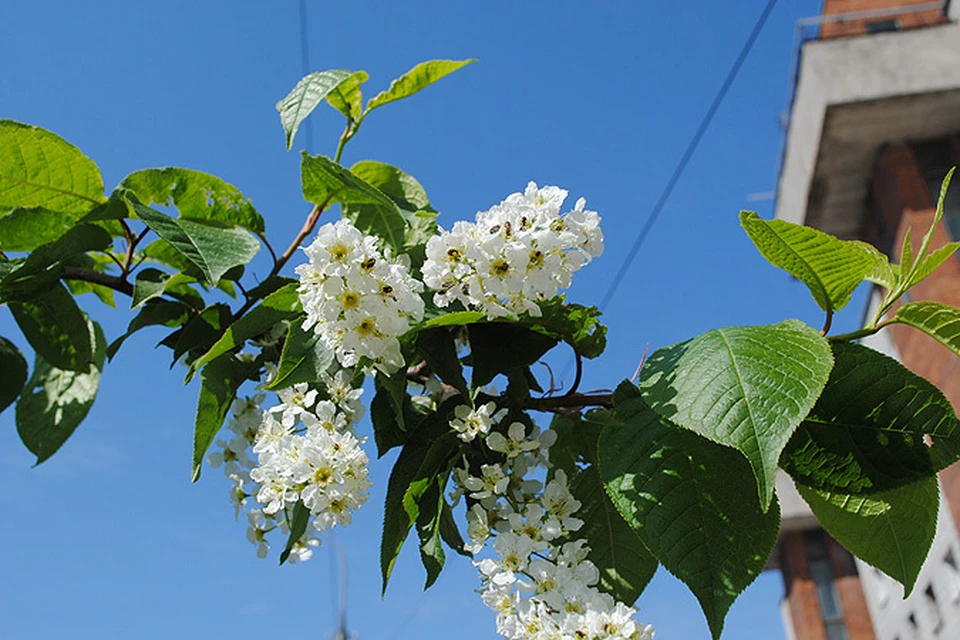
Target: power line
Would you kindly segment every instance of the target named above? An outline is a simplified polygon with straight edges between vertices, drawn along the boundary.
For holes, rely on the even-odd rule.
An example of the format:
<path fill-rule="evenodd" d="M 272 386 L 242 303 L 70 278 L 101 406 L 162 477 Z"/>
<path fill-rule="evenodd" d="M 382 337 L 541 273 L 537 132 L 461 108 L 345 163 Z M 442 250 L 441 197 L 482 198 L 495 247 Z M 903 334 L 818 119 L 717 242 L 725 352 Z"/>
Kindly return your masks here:
<path fill-rule="evenodd" d="M 301 60 L 301 77 L 305 76 L 310 72 L 308 31 L 307 24 L 307 15 L 306 0 L 300 0 L 299 5 L 300 40 Z M 312 151 L 313 147 L 312 127 L 310 119 L 308 118 L 304 121 L 305 147 L 308 153 Z"/>
<path fill-rule="evenodd" d="M 718 92 L 683 154 L 639 234 L 612 281 L 607 291 L 599 304 L 599 308 L 605 308 L 617 290 L 653 226 L 699 144 L 753 46 L 778 0 L 769 0 L 759 17 Z"/>

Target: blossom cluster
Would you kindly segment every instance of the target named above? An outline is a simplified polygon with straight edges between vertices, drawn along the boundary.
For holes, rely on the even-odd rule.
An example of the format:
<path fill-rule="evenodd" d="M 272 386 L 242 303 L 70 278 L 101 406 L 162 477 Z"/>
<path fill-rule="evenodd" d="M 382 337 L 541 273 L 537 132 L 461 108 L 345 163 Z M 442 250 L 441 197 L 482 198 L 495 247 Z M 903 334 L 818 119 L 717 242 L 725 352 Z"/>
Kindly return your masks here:
<path fill-rule="evenodd" d="M 465 494 L 473 504 L 467 514 L 469 543 L 464 548 L 475 554 L 482 552 L 491 536 L 494 556 L 475 561 L 484 584 L 483 602 L 497 613 L 497 632 L 512 640 L 653 640 L 653 627 L 634 621 L 635 609 L 598 590 L 599 568 L 588 559 L 590 550 L 585 540 L 575 536 L 584 523 L 575 515 L 582 505 L 570 492 L 565 471 L 556 469 L 546 485 L 531 477 L 538 467 L 549 466 L 547 450 L 557 437 L 551 430 L 540 434 L 536 428 L 513 421 L 504 434 L 495 430 L 486 435 L 484 443 L 491 452 L 501 454 L 503 463 L 481 464 L 479 475 L 472 475 L 468 464 L 456 470 L 455 477 L 460 487 L 453 494 L 456 499 Z M 451 422 L 451 427 L 462 435 L 463 429 L 453 422 L 465 422 L 459 418 Z M 484 417 L 490 413 L 490 408 L 484 407 Z"/>
<path fill-rule="evenodd" d="M 316 332 L 327 347 L 333 349 L 341 365 L 348 368 L 356 365 L 360 357 L 368 358 L 381 368 L 389 372 L 400 368 L 403 364 L 398 337 L 407 331 L 411 321 L 419 321 L 423 318 L 424 304 L 419 294 L 423 289 L 423 284 L 410 276 L 408 260 L 405 255 L 395 259 L 379 251 L 376 237 L 364 235 L 345 218 L 320 228 L 315 240 L 304 250 L 310 261 L 295 268 L 300 280 L 298 292 L 306 318 L 302 328 Z"/>
<path fill-rule="evenodd" d="M 217 440 L 218 448 L 207 457 L 213 467 L 223 466 L 232 483 L 230 494 L 237 516 L 245 510 L 248 523 L 247 539 L 257 547 L 257 555 L 264 558 L 269 550 L 268 534 L 276 530 L 286 537 L 290 529 L 288 517 L 294 504 L 301 499 L 313 517 L 313 527 L 316 532 L 351 522 L 353 512 L 368 499 L 368 457 L 360 447 L 365 439 L 356 437 L 352 425 L 363 416 L 363 407 L 359 400 L 362 390 L 352 388 L 349 371 L 341 369 L 333 376 L 323 374 L 322 382 L 328 399 L 321 400 L 317 389 L 303 382 L 277 392 L 281 403 L 265 411 L 260 408 L 266 396 L 262 393 L 234 401 L 227 425 L 232 437 Z M 291 561 L 308 560 L 319 539 L 309 534 L 296 542 L 289 557 Z"/>
<path fill-rule="evenodd" d="M 475 223 L 463 221 L 455 223 L 452 229 L 430 239 L 426 246 L 427 259 L 423 268 L 424 283 L 435 291 L 434 302 L 442 308 L 457 300 L 466 307 L 482 310 L 489 318 L 517 316 L 525 312 L 538 317 L 541 312 L 536 302 L 557 296 L 560 290 L 570 286 L 573 273 L 603 252 L 603 237 L 599 226 L 600 218 L 596 212 L 585 210 L 585 199 L 579 199 L 571 212 L 559 213 L 568 192 L 552 185 L 541 188 L 531 181 L 523 193 L 514 193 L 488 211 L 478 212 Z"/>

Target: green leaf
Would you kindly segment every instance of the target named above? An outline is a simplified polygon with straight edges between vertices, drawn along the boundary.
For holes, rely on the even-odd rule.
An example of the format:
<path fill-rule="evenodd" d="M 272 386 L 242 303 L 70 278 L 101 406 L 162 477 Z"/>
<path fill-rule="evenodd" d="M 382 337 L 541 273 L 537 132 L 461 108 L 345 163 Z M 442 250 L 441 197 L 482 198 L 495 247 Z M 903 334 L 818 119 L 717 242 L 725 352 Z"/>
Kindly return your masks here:
<path fill-rule="evenodd" d="M 75 214 L 78 218 L 104 200 L 102 178 L 96 165 L 77 148 L 49 131 L 10 120 L 0 120 L 0 212 L 21 207 L 28 208 L 36 207 Z"/>
<path fill-rule="evenodd" d="M 909 274 L 913 267 L 915 258 L 914 256 L 911 238 L 911 227 L 907 227 L 903 240 L 899 265 L 902 273 Z"/>
<path fill-rule="evenodd" d="M 259 241 L 244 230 L 237 228 L 225 228 L 186 219 L 174 219 L 147 207 L 141 207 L 137 209 L 138 216 L 147 226 L 170 244 L 201 271 L 209 284 L 216 285 L 222 276 L 233 267 L 246 264 L 255 256 L 260 247 Z"/>
<path fill-rule="evenodd" d="M 167 283 L 173 275 L 153 268 L 144 268 L 137 273 L 133 287 L 133 294 L 130 307 L 132 309 L 138 308 L 148 300 L 162 295 Z"/>
<path fill-rule="evenodd" d="M 869 255 L 873 258 L 874 262 L 872 267 L 865 277 L 865 280 L 883 287 L 888 290 L 893 290 L 897 285 L 900 280 L 900 269 L 899 265 L 891 264 L 887 256 L 868 243 L 858 241 L 854 241 Z"/>
<path fill-rule="evenodd" d="M 416 527 L 420 543 L 419 547 L 422 563 L 427 574 L 424 590 L 432 586 L 441 572 L 445 562 L 445 554 L 441 541 L 441 524 L 444 504 L 443 487 L 446 483 L 447 475 L 441 475 L 430 484 L 419 503 L 419 510 L 416 520 Z"/>
<path fill-rule="evenodd" d="M 475 388 L 488 384 L 498 373 L 506 373 L 512 369 L 529 366 L 537 362 L 543 355 L 557 344 L 557 340 L 539 333 L 519 324 L 504 322 L 469 324 L 468 331 L 473 369 L 471 385 Z"/>
<path fill-rule="evenodd" d="M 326 95 L 327 102 L 349 119 L 357 122 L 362 112 L 362 95 L 361 84 L 369 79 L 368 73 L 360 71 L 342 81 Z"/>
<path fill-rule="evenodd" d="M 410 530 L 420 513 L 420 505 L 431 486 L 437 482 L 437 477 L 449 471 L 453 456 L 458 448 L 458 441 L 453 434 L 445 433 L 430 441 L 423 437 L 414 439 L 405 445 L 393 468 L 388 484 L 385 508 L 383 534 L 381 542 L 381 566 L 384 592 L 397 557 Z"/>
<path fill-rule="evenodd" d="M 600 471 L 607 491 L 618 510 L 657 560 L 688 586 L 700 602 L 715 640 L 721 635 L 725 615 L 736 598 L 762 571 L 777 539 L 780 521 L 778 504 L 775 499 L 765 514 L 751 491 L 743 490 L 753 482 L 750 466 L 736 451 L 711 442 L 689 431 L 672 425 L 636 398 L 616 406 L 616 418 L 624 424 L 605 426 L 599 441 Z"/>
<path fill-rule="evenodd" d="M 421 184 L 411 175 L 394 166 L 374 161 L 362 161 L 355 164 L 350 170 L 353 175 L 377 189 L 393 201 L 394 207 L 384 207 L 380 204 L 370 203 L 353 203 L 344 205 L 343 216 L 351 220 L 356 227 L 365 233 L 383 238 L 395 249 L 400 251 L 412 244 L 424 243 L 429 236 L 436 234 L 435 216 L 428 217 L 433 223 L 432 233 L 423 238 L 410 238 L 408 232 L 416 218 L 416 211 L 432 211 L 431 205 Z M 401 215 L 397 215 L 398 207 Z"/>
<path fill-rule="evenodd" d="M 580 356 L 590 359 L 595 358 L 602 354 L 606 346 L 606 327 L 599 322 L 600 310 L 594 306 L 586 307 L 581 305 L 565 303 L 564 295 L 538 303 L 542 314 L 539 318 L 527 316 L 520 318 L 521 322 L 539 327 L 545 332 L 575 347 Z"/>
<path fill-rule="evenodd" d="M 644 365 L 640 386 L 645 400 L 660 415 L 711 440 L 738 450 L 745 455 L 756 476 L 761 506 L 766 509 L 773 497 L 778 459 L 793 432 L 810 411 L 827 381 L 833 362 L 829 343 L 816 331 L 797 320 L 788 320 L 775 325 L 732 327 L 710 331 L 690 340 L 658 350 Z"/>
<path fill-rule="evenodd" d="M 45 361 L 58 369 L 83 372 L 88 371 L 93 355 L 93 347 L 87 319 L 76 303 L 73 297 L 63 285 L 58 284 L 30 302 L 10 303 L 10 309 L 23 334 L 34 349 Z"/>
<path fill-rule="evenodd" d="M 243 346 L 246 340 L 266 332 L 279 322 L 293 319 L 301 312 L 299 298 L 297 292 L 297 283 L 290 283 L 278 289 L 262 300 L 259 305 L 253 308 L 227 328 L 223 335 L 207 352 L 193 363 L 193 370 L 198 369 L 223 354 Z"/>
<path fill-rule="evenodd" d="M 458 356 L 454 333 L 444 327 L 417 332 L 414 337 L 414 346 L 416 353 L 424 359 L 431 370 L 436 373 L 440 380 L 458 389 L 464 397 L 469 397 L 469 391 Z"/>
<path fill-rule="evenodd" d="M 0 214 L 0 251 L 11 252 L 30 251 L 42 245 L 55 241 L 70 229 L 83 214 L 58 211 L 37 207 L 31 208 L 17 208 L 4 215 Z"/>
<path fill-rule="evenodd" d="M 3 371 L 3 375 L 0 379 L 0 414 L 20 395 L 28 376 L 28 368 L 26 360 L 18 348 L 7 339 L 0 337 L 0 371 Z"/>
<path fill-rule="evenodd" d="M 823 311 L 838 310 L 847 304 L 853 291 L 875 267 L 876 258 L 863 248 L 861 243 L 840 240 L 830 235 L 814 229 L 780 220 L 763 220 L 756 212 L 742 211 L 740 215 L 741 224 L 762 255 L 774 265 L 783 269 L 806 284 L 818 305 Z"/>
<path fill-rule="evenodd" d="M 111 236 L 104 229 L 92 224 L 80 224 L 75 226 L 55 241 L 38 247 L 14 270 L 4 276 L 0 286 L 4 297 L 8 299 L 29 299 L 48 290 L 60 276 L 65 262 L 90 251 L 100 251 L 106 249 L 112 242 Z"/>
<path fill-rule="evenodd" d="M 105 304 L 112 308 L 116 308 L 114 296 L 114 290 L 108 287 L 101 285 L 84 281 L 74 280 L 64 281 L 68 289 L 75 297 L 87 293 L 92 293 Z"/>
<path fill-rule="evenodd" d="M 454 518 L 451 506 L 444 500 L 441 513 L 439 526 L 440 534 L 444 542 L 453 550 L 460 555 L 465 557 L 472 558 L 472 554 L 464 549 L 465 543 Z"/>
<path fill-rule="evenodd" d="M 292 148 L 294 136 L 302 123 L 316 107 L 322 101 L 346 80 L 363 78 L 360 83 L 368 77 L 365 71 L 329 70 L 309 74 L 300 80 L 287 96 L 278 102 L 276 107 L 280 114 L 281 121 L 285 134 L 286 147 L 288 151 Z"/>
<path fill-rule="evenodd" d="M 120 187 L 133 193 L 138 201 L 144 205 L 176 206 L 180 213 L 180 219 L 221 223 L 228 226 L 240 226 L 257 235 L 264 234 L 264 220 L 251 203 L 236 187 L 213 175 L 189 169 L 168 167 L 140 170 L 129 175 L 120 183 Z"/>
<path fill-rule="evenodd" d="M 312 331 L 308 332 L 303 331 L 300 322 L 292 322 L 286 336 L 276 374 L 273 380 L 265 389 L 272 391 L 289 387 L 300 382 L 314 382 L 320 380 L 323 373 L 327 371 L 334 359 L 334 352 L 325 346 L 318 335 Z"/>
<path fill-rule="evenodd" d="M 942 182 L 934 217 L 929 229 L 922 239 L 917 261 L 909 267 L 901 265 L 901 272 L 905 274 L 910 288 L 926 276 L 920 276 L 921 268 L 927 260 L 928 250 L 937 227 L 944 214 L 944 205 L 947 192 L 956 167 L 952 167 Z M 908 228 L 904 241 L 904 251 L 910 243 L 909 238 L 910 227 Z M 925 273 L 930 274 L 936 267 L 935 265 Z"/>
<path fill-rule="evenodd" d="M 188 363 L 206 352 L 221 336 L 232 319 L 231 309 L 226 304 L 216 303 L 207 307 L 189 319 L 183 326 L 173 347 L 173 359 L 171 367 L 185 354 L 189 354 L 187 359 Z"/>
<path fill-rule="evenodd" d="M 955 254 L 960 247 L 960 242 L 951 242 L 932 252 L 922 260 L 911 280 L 909 287 L 911 287 L 923 280 L 931 274 L 948 259 Z"/>
<path fill-rule="evenodd" d="M 585 540 L 590 548 L 590 559 L 600 569 L 598 588 L 621 602 L 628 604 L 635 602 L 655 573 L 658 563 L 646 548 L 637 534 L 620 514 L 605 491 L 598 467 L 592 466 L 582 471 L 572 480 L 570 490 L 572 494 L 582 505 L 576 516 L 585 522 L 576 535 Z"/>
<path fill-rule="evenodd" d="M 391 102 L 411 96 L 449 74 L 477 60 L 475 58 L 460 61 L 448 60 L 433 60 L 420 63 L 398 78 L 393 81 L 388 89 L 376 95 L 368 101 L 364 115 L 377 108 Z"/>
<path fill-rule="evenodd" d="M 145 327 L 160 325 L 168 327 L 178 327 L 187 321 L 191 314 L 191 308 L 185 303 L 156 299 L 147 302 L 141 310 L 130 322 L 126 332 L 110 344 L 106 351 L 107 357 L 112 360 L 124 342 L 137 331 Z"/>
<path fill-rule="evenodd" d="M 899 581 L 905 587 L 905 596 L 910 594 L 931 546 L 937 529 L 939 498 L 939 488 L 935 476 L 900 488 L 867 495 L 860 495 L 818 490 L 800 485 L 796 487 L 827 532 L 857 557 Z"/>
<path fill-rule="evenodd" d="M 927 301 L 905 303 L 900 307 L 891 321 L 908 325 L 920 330 L 933 338 L 945 346 L 956 355 L 960 356 L 960 310 L 939 302 Z"/>
<path fill-rule="evenodd" d="M 460 312 L 447 313 L 422 323 L 419 327 L 420 330 L 432 329 L 432 328 L 448 326 L 462 326 L 482 322 L 486 320 L 485 314 L 477 311 L 462 311 Z"/>
<path fill-rule="evenodd" d="M 237 392 L 242 383 L 254 377 L 259 367 L 252 361 L 240 360 L 232 354 L 226 354 L 214 360 L 204 367 L 200 374 L 201 384 L 195 422 L 192 469 L 191 481 L 196 482 L 200 476 L 203 458 L 223 423 L 230 406 L 236 397 Z"/>
<path fill-rule="evenodd" d="M 55 368 L 37 354 L 32 375 L 17 403 L 15 419 L 19 436 L 27 448 L 38 457 L 36 464 L 42 463 L 56 452 L 85 418 L 93 404 L 98 390 L 100 374 L 104 364 L 106 343 L 102 330 L 96 322 L 88 321 L 89 335 L 87 339 L 95 345 L 93 360 L 84 371 L 72 371 Z"/>
<path fill-rule="evenodd" d="M 293 509 L 293 516 L 287 541 L 281 554 L 279 564 L 282 565 L 285 563 L 297 542 L 301 540 L 305 535 L 310 516 L 310 511 L 304 504 L 302 500 L 298 500 Z"/>
<path fill-rule="evenodd" d="M 406 224 L 405 219 L 396 203 L 380 190 L 351 173 L 348 169 L 321 155 L 311 156 L 303 151 L 301 165 L 301 176 L 304 199 L 319 206 L 329 202 L 339 202 L 353 206 L 368 205 L 375 208 L 370 220 L 361 221 L 371 232 L 384 233 L 380 236 L 393 247 L 403 246 L 403 230 Z"/>

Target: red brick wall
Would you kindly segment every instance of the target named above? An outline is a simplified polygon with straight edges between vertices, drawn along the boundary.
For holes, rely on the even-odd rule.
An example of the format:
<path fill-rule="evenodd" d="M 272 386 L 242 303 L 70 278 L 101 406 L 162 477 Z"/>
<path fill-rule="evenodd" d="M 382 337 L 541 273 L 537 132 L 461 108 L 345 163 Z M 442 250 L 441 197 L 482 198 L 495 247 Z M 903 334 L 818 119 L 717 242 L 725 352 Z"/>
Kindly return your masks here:
<path fill-rule="evenodd" d="M 816 595 L 815 585 L 809 571 L 803 532 L 797 531 L 783 534 L 780 541 L 781 549 L 781 568 L 795 636 L 799 640 L 826 640 L 826 635 Z"/>
<path fill-rule="evenodd" d="M 843 14 L 874 10 L 897 9 L 913 5 L 930 3 L 930 0 L 824 0 L 823 16 Z M 870 19 L 848 20 L 824 23 L 821 28 L 821 38 L 832 38 L 861 35 L 866 34 L 866 22 L 885 18 L 871 18 Z M 896 16 L 899 21 L 900 27 L 905 29 L 942 23 L 946 21 L 941 9 L 932 9 L 913 13 L 907 13 Z"/>
<path fill-rule="evenodd" d="M 862 586 L 853 557 L 849 552 L 827 534 L 826 539 L 828 552 L 833 570 L 838 593 L 843 611 L 848 633 L 849 640 L 875 640 L 875 636 L 872 622 Z M 798 640 L 803 639 L 803 636 L 798 635 Z"/>
<path fill-rule="evenodd" d="M 910 229 L 912 243 L 916 252 L 923 236 L 929 228 L 935 213 L 935 206 L 919 170 L 912 150 L 904 145 L 895 145 L 887 148 L 881 155 L 874 178 L 873 193 L 874 200 L 888 229 L 894 234 L 893 256 L 899 256 L 907 229 Z M 938 343 L 921 332 L 904 325 L 893 325 L 889 329 L 905 366 L 932 382 L 943 391 L 955 408 L 960 407 L 960 358 Z M 929 277 L 908 292 L 911 300 L 935 300 L 960 308 L 960 261 L 952 259 L 947 261 Z M 960 464 L 956 464 L 941 472 L 940 480 L 955 522 L 960 522 Z M 934 234 L 930 249 L 935 249 L 951 241 L 945 225 L 940 222 Z M 872 239 L 869 229 L 864 237 Z"/>

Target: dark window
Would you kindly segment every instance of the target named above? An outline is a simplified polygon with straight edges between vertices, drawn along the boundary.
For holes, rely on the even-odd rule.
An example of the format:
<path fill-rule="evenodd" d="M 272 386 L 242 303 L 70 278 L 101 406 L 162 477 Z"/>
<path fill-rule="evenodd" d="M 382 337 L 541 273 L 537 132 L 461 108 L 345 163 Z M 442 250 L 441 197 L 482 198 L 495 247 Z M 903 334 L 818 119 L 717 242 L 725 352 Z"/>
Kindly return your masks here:
<path fill-rule="evenodd" d="M 867 34 L 871 34 L 896 31 L 899 29 L 899 20 L 895 18 L 891 19 L 886 19 L 873 21 L 865 23 L 865 29 Z"/>
<path fill-rule="evenodd" d="M 823 531 L 810 531 L 805 534 L 805 542 L 811 577 L 814 582 L 820 610 L 823 619 L 828 640 L 849 640 L 844 620 L 842 607 L 836 587 L 833 570 L 828 553 L 825 537 Z"/>

